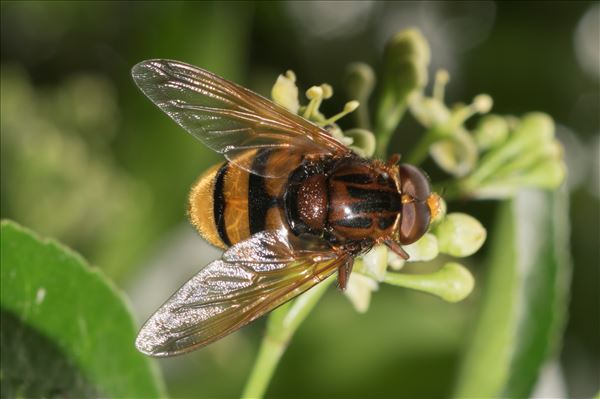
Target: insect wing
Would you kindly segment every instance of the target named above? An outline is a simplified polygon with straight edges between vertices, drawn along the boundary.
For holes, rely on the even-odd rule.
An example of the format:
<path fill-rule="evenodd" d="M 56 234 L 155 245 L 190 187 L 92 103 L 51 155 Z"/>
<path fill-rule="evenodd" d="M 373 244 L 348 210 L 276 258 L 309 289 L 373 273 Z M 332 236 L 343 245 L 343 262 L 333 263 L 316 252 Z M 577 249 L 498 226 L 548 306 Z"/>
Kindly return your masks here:
<path fill-rule="evenodd" d="M 312 287 L 332 274 L 347 260 L 347 256 L 336 256 L 324 242 L 293 242 L 284 231 L 262 231 L 232 247 L 224 253 L 222 259 L 212 262 L 186 283 L 145 323 L 136 340 L 136 346 L 141 352 L 154 356 L 172 356 L 196 349 L 221 338 Z"/>
<path fill-rule="evenodd" d="M 245 151 L 266 148 L 282 148 L 297 147 L 304 155 L 351 155 L 350 150 L 330 135 L 327 131 L 292 113 L 280 106 L 249 90 L 209 72 L 181 62 L 166 60 L 146 60 L 133 67 L 132 74 L 134 80 L 143 93 L 168 115 L 187 131 L 217 152 L 224 154 L 226 158 L 249 172 L 260 174 L 253 170 L 250 164 L 239 162 L 239 155 Z"/>

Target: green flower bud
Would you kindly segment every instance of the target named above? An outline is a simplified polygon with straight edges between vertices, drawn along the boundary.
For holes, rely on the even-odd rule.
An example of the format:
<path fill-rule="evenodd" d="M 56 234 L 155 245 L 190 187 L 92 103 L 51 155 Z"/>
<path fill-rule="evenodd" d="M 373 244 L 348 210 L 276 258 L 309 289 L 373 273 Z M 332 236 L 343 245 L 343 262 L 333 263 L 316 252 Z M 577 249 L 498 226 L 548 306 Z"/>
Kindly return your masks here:
<path fill-rule="evenodd" d="M 555 189 L 563 182 L 566 175 L 566 165 L 561 161 L 551 158 L 546 158 L 518 175 L 510 176 L 505 179 L 499 179 L 498 183 L 503 183 L 505 186 L 512 187 L 514 192 L 521 187 L 535 187 L 545 189 Z"/>
<path fill-rule="evenodd" d="M 421 89 L 427 84 L 428 76 L 427 68 L 430 61 L 430 49 L 428 43 L 419 30 L 412 28 L 398 32 L 387 44 L 384 54 L 385 83 L 391 85 L 395 89 L 397 99 L 405 99 L 409 94 L 415 90 Z"/>
<path fill-rule="evenodd" d="M 291 112 L 297 114 L 300 108 L 298 96 L 298 88 L 295 83 L 296 81 L 296 77 L 292 70 L 288 70 L 285 75 L 279 75 L 271 91 L 271 96 L 274 102 L 282 106 Z"/>
<path fill-rule="evenodd" d="M 460 177 L 466 175 L 473 170 L 478 158 L 478 153 L 477 148 L 472 136 L 462 128 L 454 130 L 452 137 L 440 140 L 430 146 L 430 153 L 435 162 L 445 171 L 455 176 Z"/>
<path fill-rule="evenodd" d="M 558 162 L 553 159 L 548 159 L 544 162 L 542 162 L 537 165 L 526 174 L 524 180 L 524 185 L 534 187 L 545 189 L 555 189 L 565 180 L 567 172 L 565 162 Z"/>
<path fill-rule="evenodd" d="M 511 165 L 516 165 L 520 168 L 525 165 L 531 165 L 530 160 L 539 158 L 540 149 L 544 149 L 546 144 L 553 140 L 554 132 L 554 125 L 551 118 L 545 114 L 541 113 L 531 113 L 524 116 L 509 136 L 507 141 L 502 145 L 494 148 L 482 157 L 476 169 L 468 178 L 466 185 L 472 191 L 484 185 L 488 185 L 500 169 L 508 170 L 506 169 L 518 170 Z"/>
<path fill-rule="evenodd" d="M 362 103 L 366 104 L 373 91 L 375 84 L 375 75 L 373 69 L 368 64 L 360 62 L 349 64 L 346 71 L 345 84 L 347 92 L 349 98 L 356 99 Z"/>
<path fill-rule="evenodd" d="M 444 125 L 449 121 L 451 114 L 445 104 L 436 98 L 424 97 L 419 93 L 414 93 L 409 100 L 410 111 L 417 121 L 426 127 L 430 127 Z"/>
<path fill-rule="evenodd" d="M 471 273 L 463 266 L 457 263 L 451 262 L 446 264 L 439 270 L 433 273 L 427 274 L 409 274 L 389 272 L 386 274 L 384 282 L 397 286 L 408 288 L 429 293 L 435 295 L 448 302 L 459 302 L 468 296 L 472 291 L 474 287 L 474 279 Z"/>
<path fill-rule="evenodd" d="M 504 177 L 500 176 L 489 180 L 491 181 L 483 184 L 472 191 L 472 195 L 481 199 L 496 199 L 513 197 L 519 189 L 526 187 L 532 187 L 551 190 L 557 188 L 565 179 L 567 172 L 565 163 L 561 161 L 553 159 L 547 159 L 540 162 L 530 169 L 522 171 L 522 174 Z"/>
<path fill-rule="evenodd" d="M 481 198 L 504 198 L 512 196 L 522 187 L 534 187 L 546 189 L 553 189 L 559 186 L 566 176 L 566 168 L 563 158 L 563 149 L 561 145 L 554 137 L 554 123 L 548 115 L 541 113 L 529 113 L 517 122 L 508 123 L 515 126 L 505 142 L 494 147 L 482 157 L 473 173 L 458 183 L 465 195 Z"/>
<path fill-rule="evenodd" d="M 476 252 L 483 244 L 486 238 L 486 231 L 479 221 L 471 216 L 463 213 L 451 213 L 435 227 L 433 232 L 438 240 L 439 251 L 457 257 L 464 257 L 469 256 Z"/>
<path fill-rule="evenodd" d="M 368 158 L 372 157 L 375 151 L 376 146 L 376 142 L 374 134 L 369 130 L 358 128 L 357 128 L 344 131 L 344 135 L 352 139 L 352 144 L 350 148 L 355 152 L 361 156 Z"/>
<path fill-rule="evenodd" d="M 507 177 L 513 177 L 525 175 L 539 164 L 543 162 L 550 161 L 560 162 L 562 159 L 564 151 L 561 144 L 556 140 L 550 140 L 545 142 L 541 142 L 535 149 L 529 149 L 519 154 L 508 162 L 502 165 L 493 175 L 492 180 L 498 180 Z"/>
<path fill-rule="evenodd" d="M 378 101 L 374 132 L 378 134 L 376 153 L 377 157 L 385 157 L 389 140 L 396 129 L 405 111 L 409 101 L 409 97 L 417 92 L 421 92 L 427 83 L 430 54 L 429 46 L 426 40 L 417 29 L 407 29 L 396 34 L 387 45 L 384 53 L 383 68 L 382 91 Z"/>
<path fill-rule="evenodd" d="M 486 150 L 499 145 L 506 141 L 509 133 L 509 128 L 508 123 L 505 118 L 497 115 L 486 115 L 480 119 L 474 133 L 475 141 L 479 150 Z"/>
<path fill-rule="evenodd" d="M 463 126 L 466 120 L 475 114 L 489 112 L 493 104 L 492 98 L 486 94 L 477 95 L 470 104 L 456 104 L 451 110 L 443 103 L 444 87 L 449 78 L 448 73 L 442 70 L 437 72 L 432 97 L 424 97 L 422 93 L 416 92 L 410 96 L 409 105 L 413 116 L 422 124 L 429 129 L 411 154 L 408 160 L 409 163 L 421 163 L 429 153 L 440 167 L 450 174 L 460 177 L 466 175 L 472 171 L 478 159 L 478 151 L 477 146 L 473 138 Z"/>
<path fill-rule="evenodd" d="M 551 139 L 554 137 L 555 127 L 552 118 L 547 114 L 539 112 L 533 112 L 525 115 L 521 118 L 520 122 L 516 127 L 513 136 L 520 138 L 522 137 L 527 139 L 532 142 L 537 143 Z"/>
<path fill-rule="evenodd" d="M 403 246 L 403 249 L 407 252 L 410 257 L 409 262 L 428 261 L 436 258 L 439 252 L 438 247 L 438 241 L 435 235 L 427 233 L 414 243 L 409 245 Z"/>

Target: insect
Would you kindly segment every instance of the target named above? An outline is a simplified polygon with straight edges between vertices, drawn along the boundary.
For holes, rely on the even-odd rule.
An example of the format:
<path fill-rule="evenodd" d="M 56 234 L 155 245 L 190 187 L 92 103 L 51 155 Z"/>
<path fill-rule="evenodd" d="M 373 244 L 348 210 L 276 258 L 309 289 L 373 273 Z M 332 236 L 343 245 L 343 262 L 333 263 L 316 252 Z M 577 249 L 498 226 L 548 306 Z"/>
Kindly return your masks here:
<path fill-rule="evenodd" d="M 438 208 L 439 197 L 430 191 L 428 179 L 417 167 L 399 163 L 399 155 L 386 162 L 361 158 L 330 135 L 328 131 L 244 88 L 209 72 L 181 62 L 165 60 L 146 60 L 131 69 L 134 81 L 148 98 L 189 133 L 226 158 L 225 162 L 210 169 L 192 187 L 189 199 L 189 214 L 192 222 L 204 238 L 212 244 L 226 249 L 221 259 L 208 264 L 178 290 L 143 326 L 136 340 L 137 349 L 151 356 L 171 356 L 197 349 L 221 338 L 314 286 L 336 272 L 340 288 L 345 289 L 355 256 L 367 251 L 375 245 L 384 244 L 407 260 L 401 245 L 413 243 L 425 233 Z"/>

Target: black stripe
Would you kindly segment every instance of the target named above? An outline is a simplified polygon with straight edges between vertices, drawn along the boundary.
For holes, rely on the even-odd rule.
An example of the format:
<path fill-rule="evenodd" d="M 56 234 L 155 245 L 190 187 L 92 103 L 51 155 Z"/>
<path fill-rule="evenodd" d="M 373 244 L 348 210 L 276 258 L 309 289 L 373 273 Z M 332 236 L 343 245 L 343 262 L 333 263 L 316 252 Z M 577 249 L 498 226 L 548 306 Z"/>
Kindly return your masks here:
<path fill-rule="evenodd" d="M 400 200 L 396 194 L 395 196 L 377 197 L 353 203 L 347 205 L 352 212 L 356 214 L 362 213 L 379 212 L 385 211 L 396 212 L 400 210 Z"/>
<path fill-rule="evenodd" d="M 215 182 L 213 192 L 213 213 L 214 219 L 220 239 L 229 247 L 231 243 L 226 230 L 225 221 L 225 208 L 226 204 L 224 196 L 224 179 L 228 169 L 228 162 L 225 162 L 218 171 L 215 178 Z"/>
<path fill-rule="evenodd" d="M 357 173 L 355 174 L 350 174 L 338 176 L 333 177 L 333 180 L 343 182 L 358 184 L 369 184 L 373 182 L 373 180 L 370 175 L 366 174 Z"/>
<path fill-rule="evenodd" d="M 356 217 L 358 218 L 355 218 L 341 219 L 334 222 L 334 224 L 339 226 L 351 228 L 367 228 L 371 227 L 372 223 L 372 219 L 370 218 Z"/>
<path fill-rule="evenodd" d="M 269 195 L 265 186 L 264 178 L 257 174 L 264 174 L 272 149 L 267 149 L 258 151 L 252 165 L 252 169 L 255 173 L 249 174 L 248 204 L 249 226 L 250 234 L 254 234 L 260 231 L 265 230 L 267 213 L 270 208 L 277 205 L 277 199 Z"/>
<path fill-rule="evenodd" d="M 354 198 L 365 199 L 369 199 L 376 198 L 380 196 L 398 195 L 397 192 L 390 190 L 380 190 L 364 188 L 357 187 L 351 186 L 346 186 L 348 192 L 350 196 Z"/>
<path fill-rule="evenodd" d="M 382 230 L 384 230 L 388 228 L 393 225 L 394 222 L 396 221 L 397 215 L 393 215 L 393 216 L 384 217 L 380 217 L 378 221 L 378 227 Z"/>

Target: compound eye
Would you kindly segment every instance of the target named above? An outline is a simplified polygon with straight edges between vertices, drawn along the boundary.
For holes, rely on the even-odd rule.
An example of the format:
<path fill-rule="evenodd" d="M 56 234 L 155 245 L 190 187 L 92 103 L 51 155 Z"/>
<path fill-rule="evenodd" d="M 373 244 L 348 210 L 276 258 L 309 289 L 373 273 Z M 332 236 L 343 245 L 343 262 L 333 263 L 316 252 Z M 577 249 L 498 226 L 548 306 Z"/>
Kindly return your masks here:
<path fill-rule="evenodd" d="M 430 220 L 430 210 L 425 202 L 410 202 L 402 205 L 402 211 L 399 236 L 401 244 L 407 245 L 416 241 L 425 234 L 429 226 Z"/>
<path fill-rule="evenodd" d="M 417 167 L 407 164 L 400 164 L 400 177 L 402 194 L 407 194 L 419 201 L 426 201 L 431 192 L 429 182 L 424 173 Z"/>

